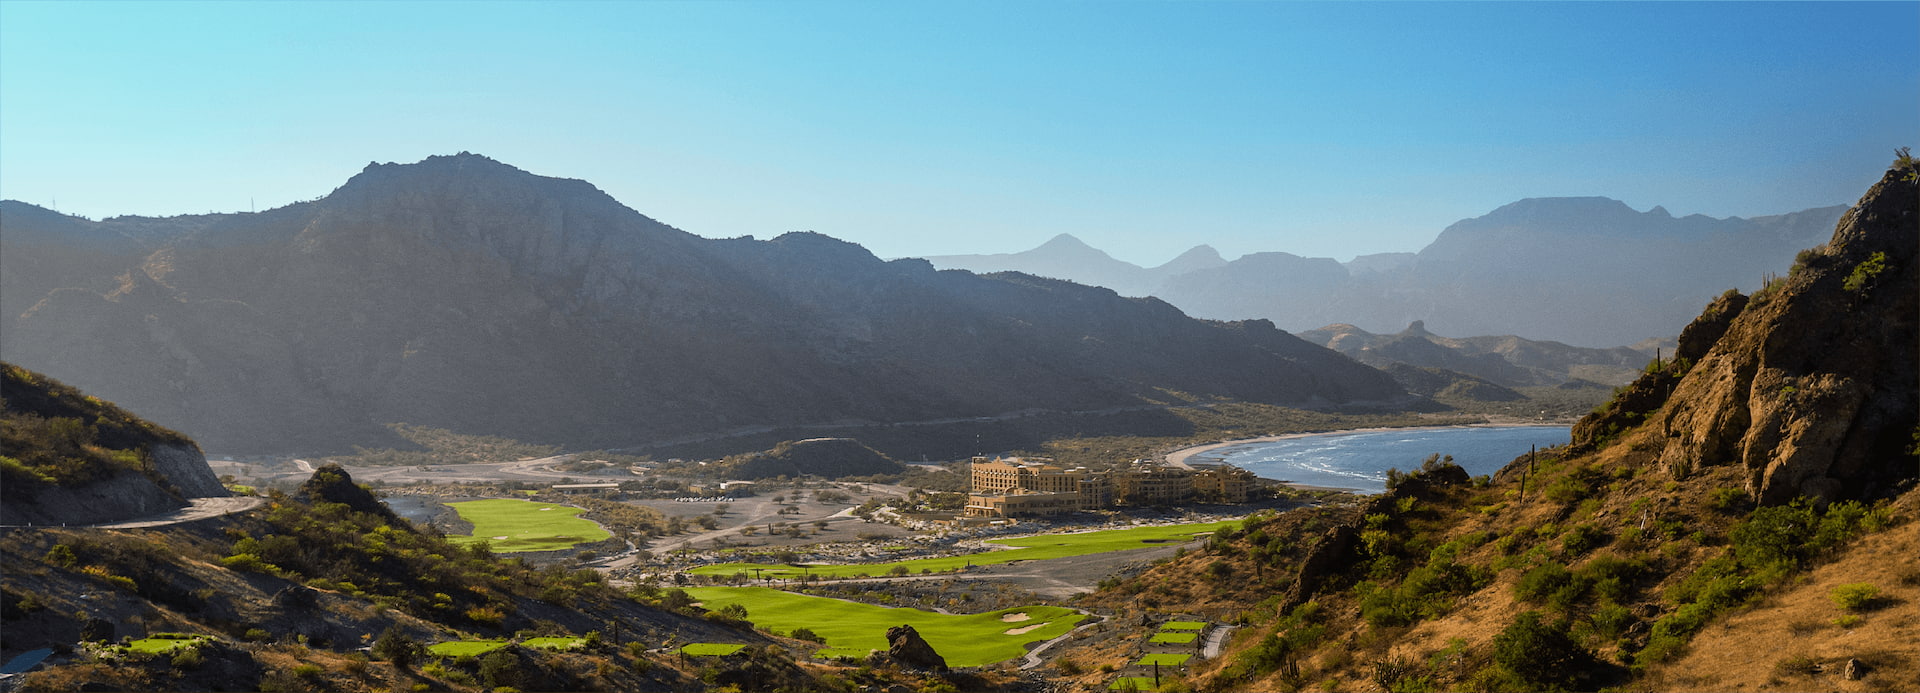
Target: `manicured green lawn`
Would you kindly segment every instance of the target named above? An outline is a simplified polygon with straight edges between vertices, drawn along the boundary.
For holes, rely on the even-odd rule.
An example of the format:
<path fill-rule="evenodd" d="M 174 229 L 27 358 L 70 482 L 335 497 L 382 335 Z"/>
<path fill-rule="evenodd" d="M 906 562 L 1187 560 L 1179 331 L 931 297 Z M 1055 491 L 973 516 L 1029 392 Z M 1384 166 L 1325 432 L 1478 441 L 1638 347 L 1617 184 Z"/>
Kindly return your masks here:
<path fill-rule="evenodd" d="M 1197 630 L 1203 630 L 1209 625 L 1205 622 L 1183 621 L 1173 621 L 1165 623 L 1161 626 L 1161 630 L 1166 631 Z"/>
<path fill-rule="evenodd" d="M 962 556 L 932 558 L 873 564 L 811 566 L 805 570 L 787 565 L 743 563 L 729 563 L 706 566 L 690 571 L 697 574 L 721 574 L 744 573 L 750 577 L 796 578 L 805 573 L 817 576 L 841 578 L 862 576 L 882 577 L 890 574 L 896 566 L 905 567 L 909 574 L 919 574 L 924 570 L 936 573 L 962 569 L 970 565 L 990 565 L 1022 560 L 1040 560 L 1155 547 L 1186 542 L 1196 535 L 1239 524 L 1239 519 L 1210 523 L 1144 527 L 1069 534 L 1054 534 L 988 541 L 1015 548 Z"/>
<path fill-rule="evenodd" d="M 130 651 L 145 654 L 167 654 L 179 649 L 190 647 L 210 639 L 206 636 L 175 634 L 157 634 L 151 637 L 131 641 L 127 646 Z"/>
<path fill-rule="evenodd" d="M 719 643 L 691 643 L 682 647 L 680 653 L 691 656 L 724 656 L 734 654 L 745 647 L 741 644 Z"/>
<path fill-rule="evenodd" d="M 585 645 L 585 638 L 579 637 L 537 637 L 525 640 L 522 645 L 531 648 L 553 650 L 558 651 L 574 649 Z"/>
<path fill-rule="evenodd" d="M 449 540 L 462 545 L 484 540 L 489 542 L 493 551 L 504 552 L 542 551 L 564 549 L 580 544 L 601 541 L 611 537 L 610 533 L 594 522 L 576 517 L 583 509 L 563 505 L 510 499 L 485 499 L 451 504 L 463 519 L 474 525 L 473 536 L 448 536 Z"/>
<path fill-rule="evenodd" d="M 1168 644 L 1190 644 L 1199 636 L 1195 633 L 1177 632 L 1160 632 L 1150 638 L 1149 642 L 1153 643 Z"/>
<path fill-rule="evenodd" d="M 438 656 L 454 657 L 467 656 L 479 656 L 502 648 L 510 644 L 504 640 L 480 640 L 478 641 L 453 641 L 443 642 L 432 645 L 427 648 L 429 653 Z"/>
<path fill-rule="evenodd" d="M 1150 677 L 1120 677 L 1109 686 L 1109 690 L 1119 690 L 1152 691 L 1156 690 L 1154 679 Z"/>
<path fill-rule="evenodd" d="M 905 608 L 880 607 L 761 588 L 708 587 L 685 590 L 710 610 L 738 603 L 748 609 L 748 618 L 759 627 L 785 631 L 804 626 L 824 638 L 832 648 L 857 651 L 861 657 L 870 649 L 887 650 L 886 629 L 910 624 L 953 668 L 984 665 L 1023 656 L 1027 643 L 1047 640 L 1065 634 L 1086 616 L 1063 607 L 1029 606 L 971 615 L 950 615 Z M 1007 621 L 1002 616 L 1025 613 L 1027 619 Z M 1008 630 L 1023 630 L 1009 635 Z"/>
<path fill-rule="evenodd" d="M 1183 665 L 1193 656 L 1189 654 L 1176 654 L 1156 653 L 1146 655 L 1134 664 L 1142 666 L 1152 666 L 1156 665 L 1167 666 L 1178 666 Z"/>

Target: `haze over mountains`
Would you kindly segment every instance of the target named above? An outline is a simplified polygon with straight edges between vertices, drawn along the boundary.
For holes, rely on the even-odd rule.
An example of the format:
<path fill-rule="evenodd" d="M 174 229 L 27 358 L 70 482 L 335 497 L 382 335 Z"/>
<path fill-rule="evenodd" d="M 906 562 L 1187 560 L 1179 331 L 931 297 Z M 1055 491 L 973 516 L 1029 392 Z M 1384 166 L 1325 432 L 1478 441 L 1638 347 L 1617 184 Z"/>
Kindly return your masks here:
<path fill-rule="evenodd" d="M 258 213 L 88 220 L 13 201 L 0 203 L 0 352 L 7 359 L 126 406 L 222 452 L 328 451 L 396 442 L 383 423 L 400 422 L 569 445 L 607 446 L 778 425 L 909 421 L 991 416 L 1032 409 L 1082 411 L 1141 406 L 1185 394 L 1297 406 L 1382 401 L 1405 396 L 1387 375 L 1257 321 L 1220 323 L 1191 319 L 1166 303 L 1051 279 L 935 270 L 926 260 L 881 261 L 860 247 L 814 233 L 790 233 L 771 240 L 700 238 L 640 215 L 585 182 L 533 175 L 484 157 L 462 153 L 404 165 L 372 165 L 324 198 Z"/>
<path fill-rule="evenodd" d="M 1660 206 L 1641 213 L 1616 200 L 1599 197 L 1525 199 L 1450 226 L 1418 253 L 1388 253 L 1358 257 L 1346 263 L 1279 252 L 1254 253 L 1229 261 L 1204 244 L 1159 267 L 1144 268 L 1114 259 L 1064 233 L 1033 250 L 1013 254 L 928 256 L 937 267 L 989 271 L 1008 269 L 1110 287 L 1124 295 L 1154 295 L 1197 317 L 1212 319 L 1267 318 L 1284 330 L 1299 332 L 1343 322 L 1373 333 L 1394 333 L 1419 320 L 1436 333 L 1456 336 L 1511 335 L 1588 347 L 1613 347 L 1676 334 L 1701 304 L 1732 287 L 1756 288 L 1766 274 L 1785 272 L 1797 251 L 1821 243 L 1847 207 L 1842 205 L 1753 218 L 1674 217 Z"/>

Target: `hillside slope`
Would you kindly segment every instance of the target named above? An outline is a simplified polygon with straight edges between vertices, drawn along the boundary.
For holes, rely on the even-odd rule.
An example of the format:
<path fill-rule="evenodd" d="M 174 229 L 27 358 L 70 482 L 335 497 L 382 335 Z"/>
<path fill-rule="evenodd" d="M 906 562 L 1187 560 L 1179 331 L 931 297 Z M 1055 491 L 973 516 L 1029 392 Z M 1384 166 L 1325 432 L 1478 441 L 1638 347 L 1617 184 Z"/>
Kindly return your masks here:
<path fill-rule="evenodd" d="M 133 415 L 115 405 L 18 366 L 0 363 L 0 490 L 0 524 L 83 524 L 117 521 L 158 514 L 185 506 L 190 498 L 229 496 L 212 472 L 197 446 L 189 439 Z"/>
<path fill-rule="evenodd" d="M 1187 683 L 1211 690 L 1485 690 L 1898 690 L 1920 676 L 1920 645 L 1909 605 L 1920 600 L 1920 578 L 1909 562 L 1920 517 L 1920 459 L 1910 444 L 1920 412 L 1915 299 L 1920 169 L 1904 158 L 1838 224 L 1830 242 L 1806 254 L 1795 271 L 1749 299 L 1729 292 L 1681 333 L 1679 349 L 1576 427 L 1574 445 L 1516 461 L 1490 479 L 1475 480 L 1436 458 L 1391 483 L 1389 493 L 1355 504 L 1260 517 L 1193 552 L 1102 589 L 1085 602 L 1134 616 L 1192 615 L 1241 625 L 1223 657 L 1190 667 Z M 1115 661 L 1109 651 L 1079 652 L 1079 669 Z"/>
<path fill-rule="evenodd" d="M 1214 323 L 1190 319 L 1166 303 L 1028 275 L 942 272 L 921 260 L 881 261 L 862 248 L 814 233 L 791 233 L 769 240 L 700 238 L 642 216 L 582 181 L 536 176 L 480 156 L 465 154 L 400 165 L 371 165 L 325 198 L 257 213 L 83 221 L 16 202 L 0 203 L 1 294 L 6 296 L 0 354 L 130 406 L 221 451 L 324 451 L 403 445 L 384 424 L 403 423 L 581 447 L 606 447 L 772 426 L 913 421 L 997 415 L 1027 409 L 1102 410 L 1168 400 L 1170 392 L 1290 406 L 1390 400 L 1404 395 L 1386 375 L 1279 331 L 1266 322 Z"/>

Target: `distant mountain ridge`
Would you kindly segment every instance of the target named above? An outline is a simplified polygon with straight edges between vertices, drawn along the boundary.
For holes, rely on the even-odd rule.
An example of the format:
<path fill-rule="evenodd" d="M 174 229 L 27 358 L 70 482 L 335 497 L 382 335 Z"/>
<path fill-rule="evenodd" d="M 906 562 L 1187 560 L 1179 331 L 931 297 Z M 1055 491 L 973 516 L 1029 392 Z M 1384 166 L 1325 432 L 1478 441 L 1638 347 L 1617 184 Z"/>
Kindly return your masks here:
<path fill-rule="evenodd" d="M 1756 287 L 1765 275 L 1786 270 L 1797 250 L 1820 243 L 1847 207 L 1842 205 L 1754 218 L 1674 217 L 1660 206 L 1640 213 L 1620 201 L 1602 197 L 1527 198 L 1449 226 L 1419 253 L 1387 253 L 1358 257 L 1347 263 L 1275 252 L 1254 253 L 1229 261 L 1166 265 L 1150 270 L 1116 260 L 1084 244 L 1073 254 L 1041 252 L 927 258 L 937 266 L 982 271 L 1013 269 L 1113 288 L 1124 295 L 1156 295 L 1194 316 L 1216 319 L 1265 318 L 1294 333 L 1343 322 L 1374 332 L 1386 332 L 1420 320 L 1447 334 L 1480 335 L 1512 334 L 1588 347 L 1607 347 L 1674 335 L 1692 316 L 1692 309 L 1731 287 Z M 1096 265 L 1073 262 L 1096 253 L 1106 260 Z M 1210 247 L 1194 249 L 1218 259 Z"/>
<path fill-rule="evenodd" d="M 859 246 L 814 233 L 791 233 L 769 240 L 700 238 L 645 217 L 582 181 L 536 176 L 484 157 L 465 153 L 408 164 L 372 164 L 324 198 L 258 213 L 84 220 L 13 201 L 0 202 L 0 354 L 99 394 L 229 452 L 330 451 L 401 444 L 383 424 L 395 422 L 595 448 L 761 427 L 835 423 L 883 423 L 997 415 L 1018 410 L 1102 411 L 1189 396 L 1299 405 L 1390 401 L 1406 395 L 1387 375 L 1256 321 L 1225 323 L 1198 321 L 1157 299 L 1125 299 L 1108 290 L 1012 273 L 987 276 L 936 270 L 924 260 L 881 261 Z"/>

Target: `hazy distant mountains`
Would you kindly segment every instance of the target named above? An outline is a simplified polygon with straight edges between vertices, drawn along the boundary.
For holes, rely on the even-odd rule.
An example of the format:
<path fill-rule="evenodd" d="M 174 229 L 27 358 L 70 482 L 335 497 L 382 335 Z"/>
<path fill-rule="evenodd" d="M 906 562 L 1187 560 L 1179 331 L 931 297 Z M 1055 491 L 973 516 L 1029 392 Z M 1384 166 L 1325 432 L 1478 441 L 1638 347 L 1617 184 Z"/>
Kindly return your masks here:
<path fill-rule="evenodd" d="M 860 247 L 808 232 L 766 240 L 706 240 L 650 220 L 582 181 L 535 176 L 480 156 L 462 154 L 405 165 L 372 165 L 324 198 L 260 213 L 88 221 L 17 202 L 0 202 L 0 354 L 184 431 L 215 451 L 323 451 L 396 442 L 382 424 L 400 422 L 577 446 L 604 446 L 777 425 L 905 421 L 992 416 L 1025 409 L 1098 410 L 1167 399 L 1167 391 L 1281 404 L 1313 404 L 1389 400 L 1404 394 L 1387 375 L 1259 322 L 1217 323 L 1192 319 L 1160 300 L 1122 298 L 1110 290 L 1020 275 L 937 271 L 926 260 L 881 261 Z"/>
<path fill-rule="evenodd" d="M 1149 269 L 1118 261 L 1070 236 L 1060 236 L 1033 250 L 1013 254 L 929 257 L 936 266 L 983 271 L 1010 269 L 1109 287 L 1123 294 L 1161 297 L 1193 316 L 1216 319 L 1266 318 L 1295 333 L 1341 322 L 1383 334 L 1420 320 L 1439 333 L 1461 335 L 1514 335 L 1591 347 L 1609 347 L 1677 334 L 1700 306 L 1731 287 L 1757 287 L 1767 273 L 1785 273 L 1797 251 L 1823 242 L 1846 207 L 1834 206 L 1775 216 L 1715 219 L 1699 215 L 1675 218 L 1660 207 L 1641 213 L 1616 200 L 1590 197 L 1526 199 L 1451 225 L 1421 252 L 1364 256 L 1345 263 L 1278 252 L 1256 253 L 1226 262 L 1211 247 L 1199 246 L 1169 264 Z"/>

